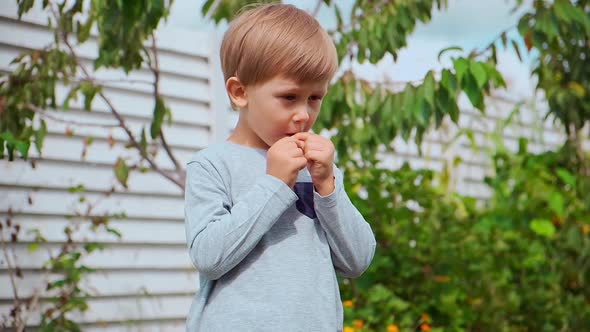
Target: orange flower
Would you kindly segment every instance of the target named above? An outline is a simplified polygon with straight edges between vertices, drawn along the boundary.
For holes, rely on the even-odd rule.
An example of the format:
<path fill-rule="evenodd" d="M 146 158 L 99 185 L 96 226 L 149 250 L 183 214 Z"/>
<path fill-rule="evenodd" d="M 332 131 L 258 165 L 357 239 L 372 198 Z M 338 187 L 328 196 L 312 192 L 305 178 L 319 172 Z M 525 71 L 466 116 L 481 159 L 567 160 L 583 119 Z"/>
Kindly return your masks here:
<path fill-rule="evenodd" d="M 389 324 L 387 328 L 387 332 L 399 332 L 399 330 L 398 326 L 394 324 Z"/>
<path fill-rule="evenodd" d="M 431 331 L 431 327 L 428 324 L 424 323 L 420 325 L 421 332 L 422 331 L 427 332 Z"/>
<path fill-rule="evenodd" d="M 352 300 L 347 300 L 343 302 L 343 306 L 347 308 L 353 308 L 354 306 L 354 304 Z"/>
<path fill-rule="evenodd" d="M 355 332 L 355 329 L 354 328 L 349 326 L 345 326 L 343 332 Z"/>
<path fill-rule="evenodd" d="M 445 283 L 450 281 L 450 277 L 448 276 L 442 275 L 438 275 L 433 277 L 434 281 L 440 283 Z"/>
<path fill-rule="evenodd" d="M 356 320 L 355 319 L 353 323 L 354 327 L 354 328 L 358 329 L 362 329 L 364 326 L 364 321 L 359 319 Z"/>
<path fill-rule="evenodd" d="M 421 321 L 426 323 L 430 323 L 431 321 L 431 317 L 426 313 L 422 313 L 421 316 Z"/>

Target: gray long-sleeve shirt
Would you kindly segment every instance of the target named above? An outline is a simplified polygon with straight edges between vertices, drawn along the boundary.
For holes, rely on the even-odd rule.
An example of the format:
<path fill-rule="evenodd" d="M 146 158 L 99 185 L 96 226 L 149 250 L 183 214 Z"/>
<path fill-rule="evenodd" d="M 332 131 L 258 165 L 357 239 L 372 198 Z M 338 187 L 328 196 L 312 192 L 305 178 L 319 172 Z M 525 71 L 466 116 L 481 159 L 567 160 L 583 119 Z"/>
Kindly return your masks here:
<path fill-rule="evenodd" d="M 190 258 L 199 272 L 200 286 L 191 306 L 187 320 L 187 331 L 341 331 L 343 322 L 343 314 L 336 273 L 349 277 L 359 276 L 368 266 L 373 257 L 376 243 L 371 228 L 351 202 L 343 188 L 342 174 L 335 166 L 335 192 L 323 197 L 314 191 L 309 172 L 305 169 L 300 172 L 294 190 L 275 177 L 266 174 L 266 150 L 247 147 L 224 141 L 209 147 L 197 153 L 188 163 L 185 202 L 185 225 Z"/>

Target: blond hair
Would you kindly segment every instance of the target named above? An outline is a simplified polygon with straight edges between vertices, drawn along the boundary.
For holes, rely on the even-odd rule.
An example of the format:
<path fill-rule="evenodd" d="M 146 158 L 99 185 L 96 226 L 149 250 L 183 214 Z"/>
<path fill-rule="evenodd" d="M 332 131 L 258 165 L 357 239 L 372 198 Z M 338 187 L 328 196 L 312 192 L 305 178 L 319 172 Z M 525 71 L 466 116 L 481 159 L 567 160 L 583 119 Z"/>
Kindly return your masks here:
<path fill-rule="evenodd" d="M 291 5 L 277 4 L 266 4 L 256 6 L 241 13 L 230 25 L 223 39 L 220 52 L 222 69 L 226 81 L 233 76 L 237 77 L 244 85 L 262 83 L 279 75 L 301 82 L 318 81 L 329 81 L 336 72 L 338 65 L 336 49 L 330 37 L 314 18 L 306 12 Z"/>

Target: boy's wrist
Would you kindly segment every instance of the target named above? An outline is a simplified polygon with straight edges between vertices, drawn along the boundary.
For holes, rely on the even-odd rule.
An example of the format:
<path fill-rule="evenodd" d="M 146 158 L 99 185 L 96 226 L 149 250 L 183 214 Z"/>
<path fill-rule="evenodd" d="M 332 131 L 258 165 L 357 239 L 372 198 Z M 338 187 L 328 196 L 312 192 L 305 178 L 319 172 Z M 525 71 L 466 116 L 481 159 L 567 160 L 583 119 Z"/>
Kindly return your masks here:
<path fill-rule="evenodd" d="M 327 196 L 335 191 L 335 180 L 334 176 L 331 177 L 325 180 L 314 185 L 316 192 L 322 196 Z"/>

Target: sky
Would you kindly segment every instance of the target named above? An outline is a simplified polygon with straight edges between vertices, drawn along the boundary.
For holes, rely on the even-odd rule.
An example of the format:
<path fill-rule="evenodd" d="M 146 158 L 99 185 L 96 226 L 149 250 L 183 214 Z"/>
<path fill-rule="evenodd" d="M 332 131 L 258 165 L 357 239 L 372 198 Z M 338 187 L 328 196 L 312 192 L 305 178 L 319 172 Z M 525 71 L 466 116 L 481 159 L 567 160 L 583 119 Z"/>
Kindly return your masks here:
<path fill-rule="evenodd" d="M 398 61 L 394 63 L 391 57 L 386 58 L 376 66 L 366 64 L 353 66 L 355 74 L 370 80 L 381 81 L 385 79 L 396 81 L 411 81 L 423 78 L 429 69 L 440 69 L 448 65 L 448 61 L 439 64 L 437 57 L 439 51 L 449 46 L 461 46 L 466 52 L 488 44 L 503 30 L 515 26 L 520 16 L 530 8 L 530 1 L 525 1 L 525 5 L 517 13 L 510 14 L 515 1 L 499 0 L 448 0 L 448 7 L 434 13 L 431 21 L 425 24 L 419 24 L 408 40 L 408 46 L 399 53 Z M 520 62 L 512 50 L 504 51 L 499 49 L 498 53 L 500 70 L 509 84 L 509 92 L 517 97 L 529 97 L 532 91 L 528 64 Z M 203 18 L 200 14 L 200 9 L 205 0 L 175 0 L 168 22 L 169 25 L 177 28 L 203 30 L 215 30 L 222 33 L 227 25 L 216 26 Z M 317 20 L 326 28 L 334 27 L 335 21 L 331 9 L 322 6 Z M 293 4 L 303 9 L 313 9 L 317 0 L 288 0 L 284 2 Z M 350 11 L 353 0 L 334 0 L 343 12 Z M 457 55 L 449 52 L 448 56 Z"/>

